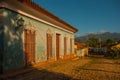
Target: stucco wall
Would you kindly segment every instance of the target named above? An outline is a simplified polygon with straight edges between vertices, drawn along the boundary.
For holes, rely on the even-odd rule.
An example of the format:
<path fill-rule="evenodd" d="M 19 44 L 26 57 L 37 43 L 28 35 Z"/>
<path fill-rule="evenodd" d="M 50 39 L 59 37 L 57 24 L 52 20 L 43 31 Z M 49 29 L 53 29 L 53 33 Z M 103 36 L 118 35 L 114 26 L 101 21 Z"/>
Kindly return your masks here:
<path fill-rule="evenodd" d="M 3 27 L 3 13 L 4 9 L 0 9 L 0 75 L 2 72 L 3 65 L 2 67 L 3 61 L 3 55 L 2 57 L 3 53 L 3 34 L 4 36 L 3 32 L 4 28 Z"/>
<path fill-rule="evenodd" d="M 20 14 L 18 14 L 14 12 L 14 13 L 6 9 L 5 9 L 3 13 L 4 19 L 4 23 L 3 21 L 4 25 L 4 41 L 3 39 L 4 43 L 4 50 L 3 59 L 4 63 L 3 68 L 5 70 L 9 70 L 19 68 L 24 66 L 24 60 L 23 45 L 23 40 L 22 36 L 23 32 L 23 28 L 19 29 L 21 30 L 16 30 L 17 25 L 15 21 L 16 21 L 16 20 L 19 15 Z"/>
<path fill-rule="evenodd" d="M 67 37 L 67 47 L 68 45 L 67 54 L 71 53 L 70 52 L 70 38 L 73 38 L 74 37 L 72 33 L 69 33 L 65 31 L 61 30 L 46 24 L 42 23 L 26 17 L 24 17 L 25 23 L 25 29 L 29 29 L 37 31 L 36 32 L 36 62 L 46 61 L 45 60 L 47 59 L 46 54 L 47 56 L 46 52 L 47 54 L 46 50 L 47 51 L 46 47 L 47 49 L 46 42 L 46 34 L 48 33 L 52 34 L 53 39 L 52 37 L 53 42 L 52 40 L 52 47 L 53 45 L 52 50 L 53 59 L 57 58 L 55 57 L 56 55 L 56 35 L 57 33 L 60 34 L 60 56 L 62 57 L 64 54 L 64 41 L 63 43 L 64 37 Z M 74 51 L 72 48 L 73 52 L 74 52 Z M 73 44 L 74 46 L 74 43 Z"/>
<path fill-rule="evenodd" d="M 51 34 L 53 38 L 51 39 L 53 40 L 52 43 L 53 47 L 52 48 L 52 53 L 53 57 L 51 58 L 56 59 L 56 35 L 57 33 L 60 34 L 60 57 L 62 58 L 64 55 L 64 37 L 67 37 L 67 54 L 70 54 L 70 38 L 72 38 L 73 39 L 72 48 L 72 53 L 74 53 L 74 35 L 73 33 L 70 33 L 57 28 L 51 26 L 35 20 L 24 16 L 12 11 L 6 9 L 5 11 L 4 9 L 4 35 L 5 33 L 4 38 L 4 50 L 5 48 L 4 57 L 4 70 L 9 70 L 17 68 L 22 67 L 25 65 L 25 61 L 24 46 L 24 29 L 28 29 L 33 30 L 36 32 L 35 51 L 35 60 L 36 64 L 38 62 L 46 61 L 47 60 L 47 56 L 46 51 L 47 51 L 46 42 L 46 34 L 49 33 Z M 25 21 L 24 27 L 23 27 L 19 29 L 20 30 L 16 29 L 16 26 L 17 28 L 16 19 L 19 18 L 22 17 Z"/>

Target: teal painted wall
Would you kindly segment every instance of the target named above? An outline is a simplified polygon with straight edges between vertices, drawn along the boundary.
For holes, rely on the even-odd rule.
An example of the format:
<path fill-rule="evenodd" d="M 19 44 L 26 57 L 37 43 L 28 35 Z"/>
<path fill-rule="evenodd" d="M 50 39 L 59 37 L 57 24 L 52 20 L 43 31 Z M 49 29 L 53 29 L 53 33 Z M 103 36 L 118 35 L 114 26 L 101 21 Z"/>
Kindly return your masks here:
<path fill-rule="evenodd" d="M 3 65 L 2 67 L 3 63 L 3 55 L 2 57 L 3 53 L 3 38 L 4 34 L 3 30 L 4 32 L 3 21 L 3 13 L 4 9 L 0 9 L 0 74 L 2 74 Z"/>
<path fill-rule="evenodd" d="M 36 32 L 36 55 L 35 53 L 36 57 L 36 63 L 39 62 L 46 61 L 47 59 L 47 54 L 46 50 L 47 52 L 46 39 L 46 34 L 48 33 L 52 34 L 52 38 L 53 36 L 52 41 L 53 39 L 52 43 L 53 47 L 52 45 L 52 55 L 51 59 L 55 59 L 56 57 L 56 35 L 57 33 L 60 34 L 60 53 L 61 59 L 64 55 L 64 44 L 63 40 L 64 42 L 64 37 L 67 37 L 67 45 L 68 49 L 67 50 L 67 54 L 71 53 L 70 52 L 70 38 L 73 38 L 73 45 L 72 43 L 73 47 L 73 50 L 72 50 L 74 54 L 74 35 L 73 33 L 69 33 L 67 32 L 56 28 L 41 22 L 39 22 L 30 18 L 23 16 L 23 17 L 25 21 L 25 29 L 29 29 L 37 31 Z"/>
<path fill-rule="evenodd" d="M 51 26 L 41 22 L 35 20 L 19 14 L 15 12 L 5 9 L 3 15 L 4 13 L 4 70 L 9 70 L 19 68 L 25 66 L 25 62 L 24 45 L 24 29 L 28 29 L 33 30 L 36 32 L 35 47 L 35 61 L 36 63 L 46 61 L 47 59 L 47 55 L 46 36 L 47 33 L 51 34 L 53 38 L 52 39 L 52 55 L 51 59 L 56 59 L 56 34 L 60 34 L 60 57 L 62 58 L 64 55 L 64 37 L 67 37 L 67 54 L 70 54 L 70 38 L 73 38 L 73 44 L 72 51 L 74 54 L 74 33 L 70 33 L 65 31 Z M 16 20 L 22 17 L 25 21 L 25 23 L 23 27 L 19 29 L 17 29 L 15 28 L 19 25 L 16 24 Z"/>
<path fill-rule="evenodd" d="M 24 66 L 24 60 L 23 45 L 23 41 L 22 36 L 23 32 L 23 28 L 20 28 L 18 31 L 15 27 L 19 26 L 16 24 L 16 20 L 20 15 L 14 12 L 8 11 L 10 10 L 5 9 L 3 13 L 4 19 L 4 23 L 3 21 L 4 25 L 4 40 L 3 38 L 4 44 L 4 52 L 3 57 L 4 55 L 3 59 L 4 63 L 3 69 L 6 70 L 10 70 L 22 67 Z"/>

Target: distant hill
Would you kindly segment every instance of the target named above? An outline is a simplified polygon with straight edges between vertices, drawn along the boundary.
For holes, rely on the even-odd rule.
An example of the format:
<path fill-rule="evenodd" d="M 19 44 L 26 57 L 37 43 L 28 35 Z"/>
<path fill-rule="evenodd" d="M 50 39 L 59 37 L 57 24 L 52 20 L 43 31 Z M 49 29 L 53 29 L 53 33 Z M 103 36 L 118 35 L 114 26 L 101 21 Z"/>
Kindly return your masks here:
<path fill-rule="evenodd" d="M 111 39 L 116 40 L 120 40 L 120 33 L 113 33 L 109 32 L 105 32 L 103 33 L 98 33 L 94 34 L 96 33 L 92 34 L 93 33 L 83 36 L 79 36 L 75 37 L 75 41 L 80 42 L 86 42 L 90 37 L 94 37 L 99 38 L 104 41 L 104 40 Z"/>

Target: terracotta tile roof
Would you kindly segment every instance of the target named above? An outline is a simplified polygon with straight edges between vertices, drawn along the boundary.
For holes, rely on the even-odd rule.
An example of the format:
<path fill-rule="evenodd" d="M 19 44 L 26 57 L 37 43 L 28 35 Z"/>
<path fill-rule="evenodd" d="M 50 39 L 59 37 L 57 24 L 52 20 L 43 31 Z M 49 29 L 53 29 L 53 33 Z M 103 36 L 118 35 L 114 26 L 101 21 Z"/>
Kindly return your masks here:
<path fill-rule="evenodd" d="M 48 16 L 61 23 L 65 25 L 70 27 L 70 28 L 74 30 L 74 32 L 77 32 L 78 30 L 69 24 L 65 22 L 51 13 L 41 7 L 35 3 L 30 0 L 17 0 L 28 6 L 38 11 L 43 13 Z"/>
<path fill-rule="evenodd" d="M 75 42 L 75 45 L 77 45 L 77 49 L 81 49 L 89 47 L 86 45 L 87 44 Z"/>

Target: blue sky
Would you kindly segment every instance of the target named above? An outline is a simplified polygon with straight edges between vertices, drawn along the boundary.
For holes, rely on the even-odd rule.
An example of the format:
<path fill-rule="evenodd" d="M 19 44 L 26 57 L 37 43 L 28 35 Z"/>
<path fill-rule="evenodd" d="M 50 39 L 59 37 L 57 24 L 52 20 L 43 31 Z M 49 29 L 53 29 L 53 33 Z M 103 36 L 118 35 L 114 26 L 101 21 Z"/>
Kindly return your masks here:
<path fill-rule="evenodd" d="M 120 0 L 33 0 L 33 1 L 41 6 L 45 9 L 49 11 L 50 12 L 63 20 L 68 23 L 75 27 L 79 30 L 76 34 L 85 35 L 83 34 L 91 33 L 102 32 L 106 31 L 113 32 L 120 32 Z"/>

